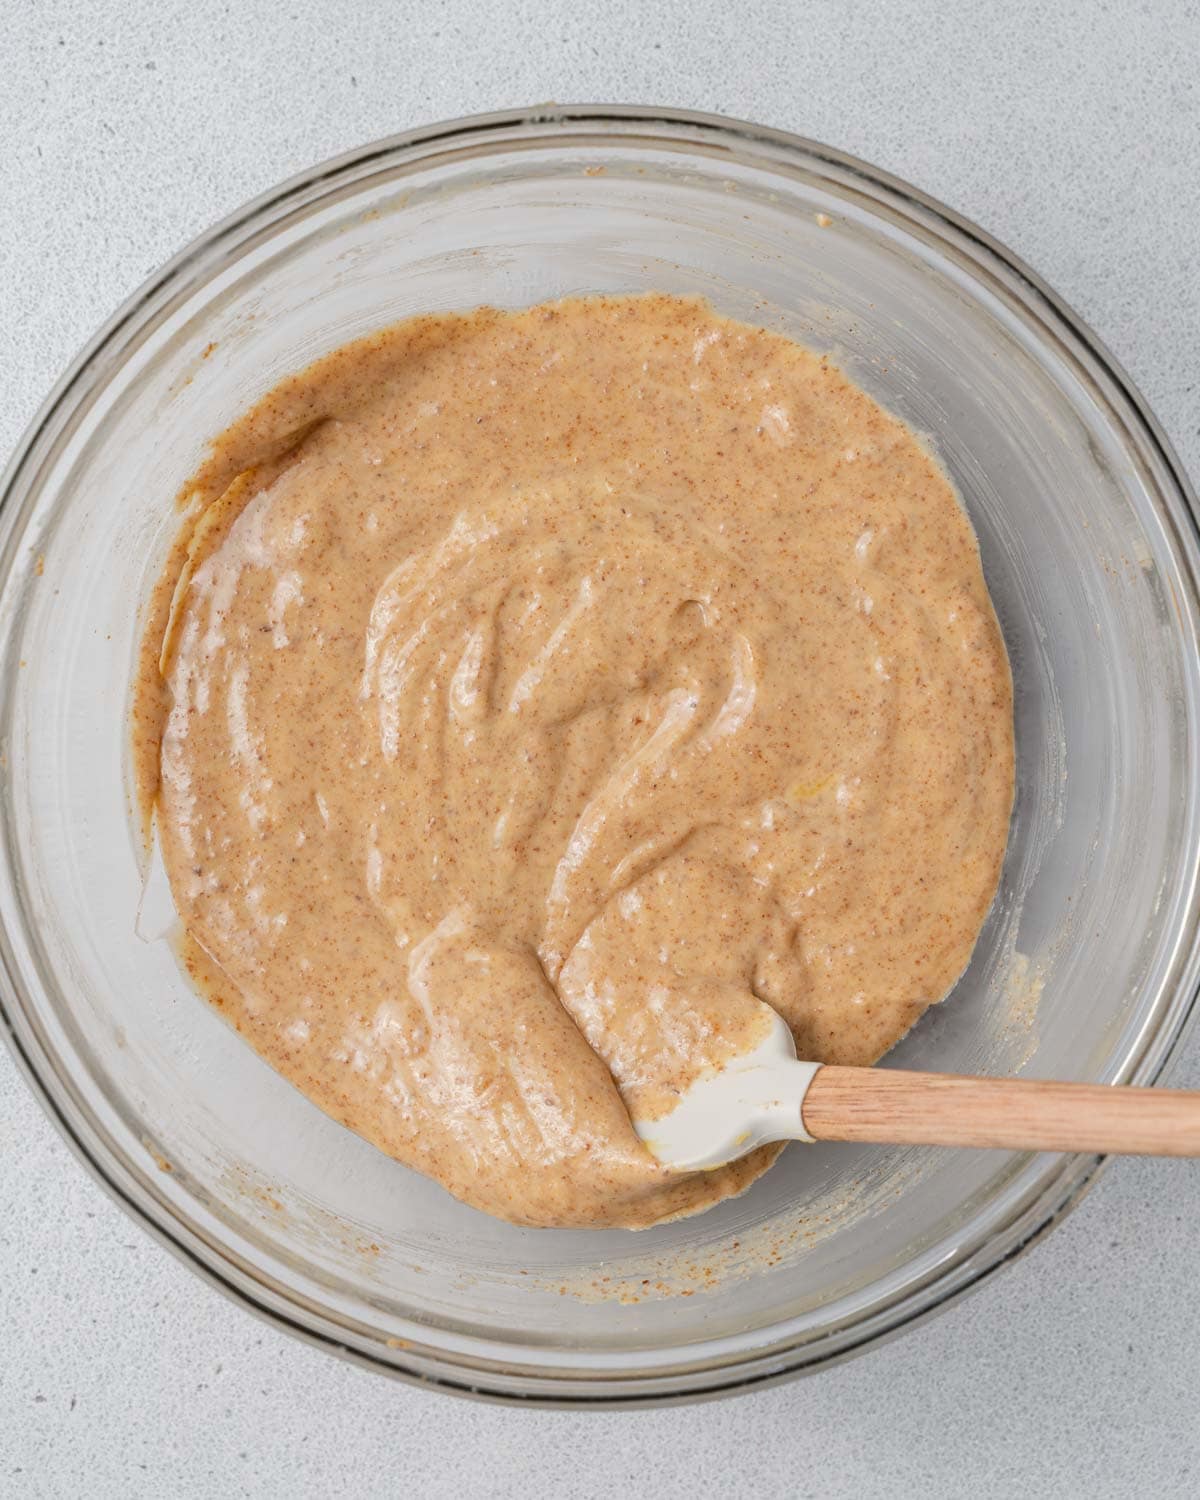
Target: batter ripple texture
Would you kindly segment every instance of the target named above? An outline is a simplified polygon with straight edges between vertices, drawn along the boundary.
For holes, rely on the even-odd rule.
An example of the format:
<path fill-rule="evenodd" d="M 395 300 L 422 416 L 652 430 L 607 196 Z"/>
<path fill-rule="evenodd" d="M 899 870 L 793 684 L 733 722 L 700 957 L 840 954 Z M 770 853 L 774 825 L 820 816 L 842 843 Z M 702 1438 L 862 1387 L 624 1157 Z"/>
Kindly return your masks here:
<path fill-rule="evenodd" d="M 772 1162 L 776 1147 L 707 1174 L 671 1174 L 640 1146 L 626 1109 L 661 1115 L 693 1078 L 757 1034 L 763 998 L 787 1018 L 804 1058 L 867 1065 L 886 1051 L 963 972 L 998 883 L 1013 793 L 1011 676 L 970 526 L 946 475 L 920 441 L 829 362 L 780 335 L 722 318 L 699 300 L 654 296 L 573 299 L 528 310 L 419 317 L 344 347 L 278 386 L 222 436 L 186 490 L 186 522 L 152 601 L 135 691 L 134 747 L 143 807 L 153 811 L 193 975 L 261 1056 L 332 1116 L 472 1205 L 524 1225 L 638 1227 L 703 1209 L 743 1189 Z"/>

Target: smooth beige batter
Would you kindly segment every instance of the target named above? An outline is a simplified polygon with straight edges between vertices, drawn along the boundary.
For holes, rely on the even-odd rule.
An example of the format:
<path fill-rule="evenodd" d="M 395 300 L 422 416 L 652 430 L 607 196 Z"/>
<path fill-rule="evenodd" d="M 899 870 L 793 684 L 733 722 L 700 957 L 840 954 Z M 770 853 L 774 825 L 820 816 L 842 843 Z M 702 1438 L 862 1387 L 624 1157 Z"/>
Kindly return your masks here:
<path fill-rule="evenodd" d="M 780 336 L 717 317 L 702 301 L 656 297 L 571 300 L 526 311 L 418 318 L 344 348 L 281 385 L 223 436 L 186 492 L 189 519 L 154 599 L 139 676 L 134 727 L 141 791 L 152 805 L 193 971 L 260 1054 L 334 1117 L 471 1204 L 527 1225 L 642 1225 L 703 1208 L 741 1189 L 774 1159 L 775 1147 L 715 1172 L 680 1177 L 657 1165 L 637 1141 L 625 1107 L 661 1114 L 686 1082 L 761 1025 L 757 996 L 786 1015 L 802 1057 L 857 1065 L 875 1061 L 962 972 L 997 884 L 1013 791 L 1011 678 L 968 522 L 945 475 L 916 438 L 827 362 Z"/>

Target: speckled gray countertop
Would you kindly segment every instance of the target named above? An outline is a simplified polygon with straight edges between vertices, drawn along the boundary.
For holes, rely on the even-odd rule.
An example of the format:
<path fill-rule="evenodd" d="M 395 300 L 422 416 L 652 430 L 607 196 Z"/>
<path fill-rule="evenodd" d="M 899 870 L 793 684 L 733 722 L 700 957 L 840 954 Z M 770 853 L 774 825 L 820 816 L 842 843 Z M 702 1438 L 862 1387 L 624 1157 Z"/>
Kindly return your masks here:
<path fill-rule="evenodd" d="M 335 0 L 0 0 L 0 451 L 8 453 L 56 376 L 101 319 L 168 255 L 247 197 L 319 159 L 412 124 L 546 99 L 657 102 L 745 116 L 824 139 L 910 179 L 984 225 L 1034 265 L 1099 332 L 1140 385 L 1193 475 L 1200 474 L 1200 10 L 1173 0 L 1084 4 L 788 3 L 784 0 L 612 0 L 606 5 Z M 1033 1252 L 940 1318 L 861 1360 L 794 1385 L 729 1401 L 661 1412 L 571 1414 L 497 1409 L 412 1390 L 369 1375 L 270 1330 L 199 1282 L 110 1203 L 69 1153 L 0 1048 L 0 1494 L 74 1497 L 379 1496 L 820 1496 L 1192 1496 L 1200 1491 L 1200 1300 L 1194 1276 L 1200 1244 L 1200 1169 L 1173 1163 L 1117 1162 L 1069 1220 Z M 1173 1082 L 1200 1087 L 1200 1036 L 1194 1037 Z"/>

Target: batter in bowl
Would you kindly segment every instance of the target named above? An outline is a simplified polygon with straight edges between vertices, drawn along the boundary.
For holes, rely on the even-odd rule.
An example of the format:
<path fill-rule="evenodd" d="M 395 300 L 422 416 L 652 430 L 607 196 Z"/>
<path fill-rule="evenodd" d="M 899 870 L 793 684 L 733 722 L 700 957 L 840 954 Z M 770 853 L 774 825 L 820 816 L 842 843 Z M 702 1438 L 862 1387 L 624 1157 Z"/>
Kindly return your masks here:
<path fill-rule="evenodd" d="M 332 1116 L 473 1205 L 520 1224 L 637 1227 L 701 1209 L 745 1188 L 778 1154 L 774 1146 L 713 1173 L 672 1175 L 641 1147 L 625 1110 L 660 1114 L 696 1073 L 744 1042 L 759 996 L 787 1017 L 803 1058 L 866 1065 L 886 1051 L 963 971 L 997 886 L 1014 786 L 1010 672 L 969 523 L 945 474 L 916 437 L 828 362 L 781 336 L 719 317 L 701 301 L 658 296 L 574 299 L 527 310 L 421 317 L 349 345 L 281 384 L 220 438 L 186 492 L 186 524 L 153 599 L 136 685 L 133 733 L 141 794 L 153 812 L 193 974 L 259 1054 Z"/>

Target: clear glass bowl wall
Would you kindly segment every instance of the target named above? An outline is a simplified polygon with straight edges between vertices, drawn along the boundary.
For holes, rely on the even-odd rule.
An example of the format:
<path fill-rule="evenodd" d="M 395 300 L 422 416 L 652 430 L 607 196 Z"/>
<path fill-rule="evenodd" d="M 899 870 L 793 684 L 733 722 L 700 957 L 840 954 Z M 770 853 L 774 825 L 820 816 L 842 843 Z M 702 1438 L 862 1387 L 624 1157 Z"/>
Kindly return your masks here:
<path fill-rule="evenodd" d="M 906 186 L 813 143 L 703 117 L 597 110 L 488 117 L 389 141 L 288 183 L 188 249 L 110 322 L 53 395 L 10 468 L 2 528 L 3 927 L 6 1019 L 19 1055 L 53 1115 L 107 1186 L 198 1269 L 278 1323 L 393 1372 L 506 1399 L 636 1403 L 713 1393 L 819 1366 L 904 1326 L 979 1279 L 1054 1220 L 1091 1178 L 1095 1160 L 850 1147 L 795 1148 L 745 1196 L 697 1219 L 643 1233 L 520 1231 L 465 1208 L 332 1123 L 270 1071 L 188 987 L 167 945 L 134 936 L 143 878 L 129 805 L 126 712 L 139 609 L 177 523 L 170 502 L 212 436 L 280 377 L 349 339 L 417 311 L 528 303 L 568 294 L 653 289 L 705 294 L 718 308 L 831 352 L 856 380 L 925 435 L 955 478 L 973 521 L 1013 664 L 1019 761 L 1012 839 L 997 905 L 953 1001 L 929 1014 L 889 1060 L 895 1065 L 1098 1080 L 1153 1080 L 1176 1047 L 1197 990 L 1197 538 L 1184 482 L 1154 425 L 1096 342 L 1003 250 Z"/>

